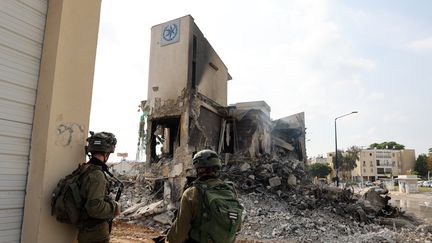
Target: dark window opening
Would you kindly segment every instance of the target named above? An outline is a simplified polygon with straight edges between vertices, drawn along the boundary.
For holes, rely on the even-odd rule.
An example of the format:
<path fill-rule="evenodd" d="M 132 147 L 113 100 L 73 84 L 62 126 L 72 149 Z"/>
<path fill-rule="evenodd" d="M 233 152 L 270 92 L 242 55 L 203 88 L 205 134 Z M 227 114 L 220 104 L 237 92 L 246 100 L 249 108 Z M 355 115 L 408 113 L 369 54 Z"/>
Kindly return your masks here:
<path fill-rule="evenodd" d="M 159 179 L 154 181 L 150 185 L 151 192 L 153 193 L 153 198 L 159 199 L 163 199 L 164 191 L 164 181 L 163 179 Z"/>
<path fill-rule="evenodd" d="M 226 123 L 223 139 L 223 145 L 222 152 L 225 153 L 231 153 L 231 154 L 235 152 L 235 138 L 234 121 L 232 120 L 228 120 Z"/>
<path fill-rule="evenodd" d="M 176 148 L 180 146 L 180 131 L 179 133 L 180 125 L 180 117 L 174 117 L 172 118 L 168 118 L 156 119 L 152 121 L 151 134 L 151 142 L 150 146 L 151 162 L 158 162 L 162 158 L 168 158 L 172 157 Z"/>
<path fill-rule="evenodd" d="M 197 38 L 194 34 L 193 39 L 192 56 L 192 78 L 191 76 L 192 89 L 196 89 L 196 72 L 197 48 Z"/>

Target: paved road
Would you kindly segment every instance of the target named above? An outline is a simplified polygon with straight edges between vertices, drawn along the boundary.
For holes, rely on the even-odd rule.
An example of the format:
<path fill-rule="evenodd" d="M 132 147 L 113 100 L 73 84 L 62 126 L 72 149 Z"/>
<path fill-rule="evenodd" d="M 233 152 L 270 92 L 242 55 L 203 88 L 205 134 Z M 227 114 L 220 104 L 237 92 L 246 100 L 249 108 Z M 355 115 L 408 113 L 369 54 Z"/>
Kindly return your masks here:
<path fill-rule="evenodd" d="M 430 192 L 407 194 L 391 191 L 390 194 L 391 199 L 390 202 L 393 206 L 399 206 L 404 210 L 415 215 L 420 218 L 424 219 L 427 223 L 432 223 L 432 193 Z"/>

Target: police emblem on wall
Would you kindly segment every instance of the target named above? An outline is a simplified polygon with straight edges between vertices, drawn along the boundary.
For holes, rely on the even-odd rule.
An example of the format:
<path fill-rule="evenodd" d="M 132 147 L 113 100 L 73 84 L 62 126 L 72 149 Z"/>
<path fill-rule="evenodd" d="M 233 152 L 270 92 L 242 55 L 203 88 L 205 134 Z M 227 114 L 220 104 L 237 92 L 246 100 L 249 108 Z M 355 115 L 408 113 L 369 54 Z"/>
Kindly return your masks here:
<path fill-rule="evenodd" d="M 161 37 L 161 46 L 163 46 L 178 42 L 179 41 L 180 33 L 180 20 L 175 20 L 164 24 L 162 28 Z"/>

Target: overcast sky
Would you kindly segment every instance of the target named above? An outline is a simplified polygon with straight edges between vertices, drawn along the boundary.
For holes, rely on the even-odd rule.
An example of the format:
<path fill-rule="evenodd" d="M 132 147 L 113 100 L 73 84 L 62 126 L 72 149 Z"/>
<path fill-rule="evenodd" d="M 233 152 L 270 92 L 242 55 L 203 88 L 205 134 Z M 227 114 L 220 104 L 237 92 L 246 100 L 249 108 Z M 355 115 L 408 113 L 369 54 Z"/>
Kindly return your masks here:
<path fill-rule="evenodd" d="M 334 150 L 334 118 L 352 111 L 360 112 L 337 120 L 338 148 L 346 148 L 353 145 L 366 146 L 374 142 L 395 141 L 416 150 L 416 154 L 425 153 L 432 145 L 432 1 L 424 0 L 411 1 L 397 0 L 330 1 L 302 0 L 257 1 L 251 0 L 181 1 L 103 0 L 102 4 L 90 124 L 90 130 L 114 132 L 119 140 L 116 152 L 129 152 L 129 159 L 135 159 L 139 117 L 138 106 L 140 101 L 146 99 L 149 63 L 150 35 L 151 26 L 190 14 L 228 68 L 233 79 L 228 82 L 228 103 L 263 100 L 271 106 L 271 118 L 276 119 L 299 112 L 305 111 L 307 133 L 307 154 L 311 157 Z M 120 160 L 113 156 L 112 161 Z"/>

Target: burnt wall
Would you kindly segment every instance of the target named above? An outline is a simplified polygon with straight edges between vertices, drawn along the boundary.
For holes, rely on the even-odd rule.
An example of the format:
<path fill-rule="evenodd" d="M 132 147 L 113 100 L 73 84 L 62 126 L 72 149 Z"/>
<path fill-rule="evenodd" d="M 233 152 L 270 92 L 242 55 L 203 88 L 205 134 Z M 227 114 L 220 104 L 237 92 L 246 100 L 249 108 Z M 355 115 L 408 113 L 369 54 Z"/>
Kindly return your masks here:
<path fill-rule="evenodd" d="M 251 156 L 256 156 L 267 153 L 271 153 L 271 140 L 270 136 L 271 128 L 271 122 L 269 117 L 264 114 L 261 110 L 252 109 L 246 112 L 237 122 L 237 127 L 238 146 L 239 152 L 245 153 Z"/>
<path fill-rule="evenodd" d="M 198 118 L 191 118 L 190 127 L 190 134 L 188 143 L 190 147 L 194 148 L 195 151 L 205 148 L 210 148 L 217 151 L 219 141 L 220 131 L 222 119 L 220 116 L 209 110 L 201 106 L 200 111 Z"/>

